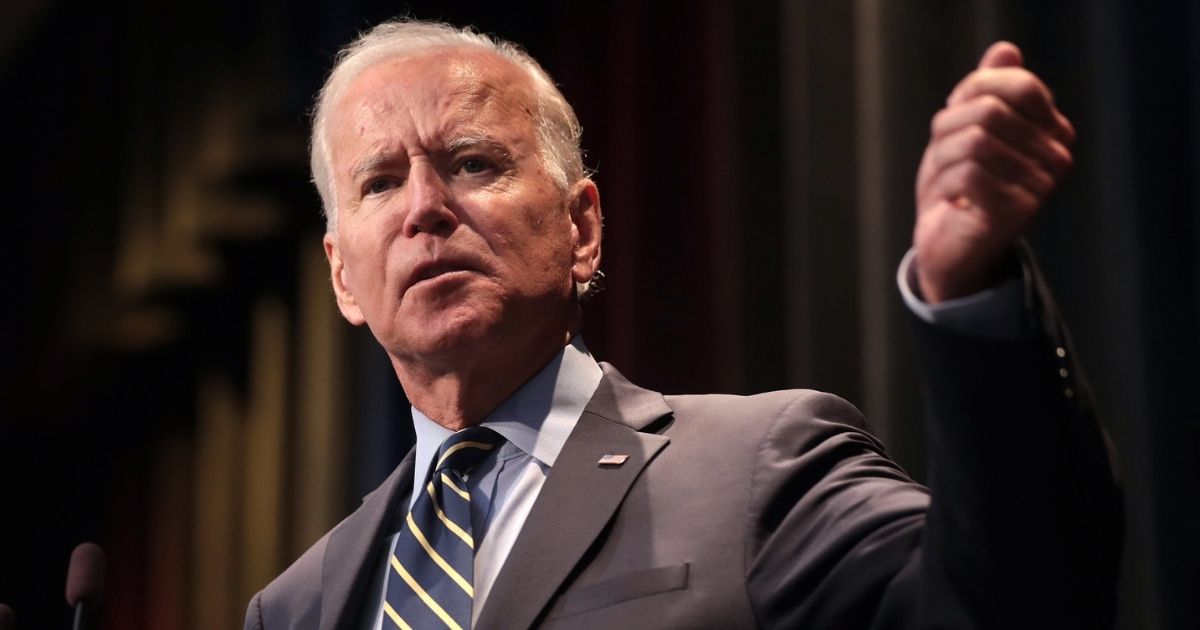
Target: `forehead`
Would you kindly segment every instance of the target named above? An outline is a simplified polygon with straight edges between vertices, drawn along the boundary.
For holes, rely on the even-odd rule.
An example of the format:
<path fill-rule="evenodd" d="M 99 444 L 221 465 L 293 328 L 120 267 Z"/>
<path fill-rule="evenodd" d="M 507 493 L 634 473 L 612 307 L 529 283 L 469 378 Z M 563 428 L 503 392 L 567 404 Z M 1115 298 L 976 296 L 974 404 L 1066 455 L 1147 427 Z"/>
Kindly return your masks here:
<path fill-rule="evenodd" d="M 446 132 L 449 127 L 532 124 L 534 105 L 532 81 L 526 73 L 512 62 L 486 50 L 465 48 L 442 48 L 376 62 L 364 70 L 350 82 L 344 94 L 336 103 L 330 117 L 330 138 L 335 146 L 348 135 L 362 137 L 385 130 L 394 132 L 397 125 L 410 126 L 425 140 Z"/>

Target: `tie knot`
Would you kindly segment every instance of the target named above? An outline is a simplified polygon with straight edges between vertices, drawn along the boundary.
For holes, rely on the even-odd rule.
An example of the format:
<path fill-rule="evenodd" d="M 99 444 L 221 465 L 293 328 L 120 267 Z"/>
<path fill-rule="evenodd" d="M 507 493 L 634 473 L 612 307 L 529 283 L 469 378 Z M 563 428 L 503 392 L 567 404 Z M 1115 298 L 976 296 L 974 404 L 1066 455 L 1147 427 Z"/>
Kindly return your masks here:
<path fill-rule="evenodd" d="M 503 438 L 493 430 L 483 427 L 471 427 L 454 433 L 444 441 L 439 449 L 434 467 L 435 472 L 450 469 L 462 474 L 468 472 L 480 463 L 496 446 Z"/>

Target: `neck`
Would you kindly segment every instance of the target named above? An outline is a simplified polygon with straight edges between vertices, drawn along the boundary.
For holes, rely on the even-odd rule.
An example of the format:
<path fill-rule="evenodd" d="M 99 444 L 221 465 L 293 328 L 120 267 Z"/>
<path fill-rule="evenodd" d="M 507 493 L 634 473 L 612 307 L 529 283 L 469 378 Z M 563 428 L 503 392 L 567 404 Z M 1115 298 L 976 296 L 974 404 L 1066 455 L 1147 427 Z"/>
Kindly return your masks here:
<path fill-rule="evenodd" d="M 412 405 L 438 424 L 452 431 L 456 431 L 480 424 L 488 414 L 542 369 L 568 343 L 577 331 L 577 326 L 535 347 L 516 352 L 473 352 L 467 359 L 448 365 L 427 360 L 405 360 L 392 356 L 392 362 L 398 378 Z"/>

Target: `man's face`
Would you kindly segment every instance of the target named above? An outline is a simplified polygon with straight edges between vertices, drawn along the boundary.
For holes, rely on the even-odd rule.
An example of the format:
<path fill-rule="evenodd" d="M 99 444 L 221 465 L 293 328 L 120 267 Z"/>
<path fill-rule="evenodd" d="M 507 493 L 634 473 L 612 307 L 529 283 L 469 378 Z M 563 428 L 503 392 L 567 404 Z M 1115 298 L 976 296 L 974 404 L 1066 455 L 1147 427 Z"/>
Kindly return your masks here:
<path fill-rule="evenodd" d="M 366 323 L 394 360 L 453 363 L 482 353 L 520 350 L 549 336 L 559 343 L 573 313 L 573 271 L 578 275 L 579 230 L 572 218 L 580 195 L 561 192 L 541 164 L 534 120 L 536 104 L 530 80 L 521 70 L 491 53 L 466 49 L 443 49 L 381 62 L 360 73 L 331 112 L 327 129 L 338 214 L 337 232 L 325 238 L 340 309 L 353 324 Z M 585 197 L 595 202 L 594 186 Z"/>

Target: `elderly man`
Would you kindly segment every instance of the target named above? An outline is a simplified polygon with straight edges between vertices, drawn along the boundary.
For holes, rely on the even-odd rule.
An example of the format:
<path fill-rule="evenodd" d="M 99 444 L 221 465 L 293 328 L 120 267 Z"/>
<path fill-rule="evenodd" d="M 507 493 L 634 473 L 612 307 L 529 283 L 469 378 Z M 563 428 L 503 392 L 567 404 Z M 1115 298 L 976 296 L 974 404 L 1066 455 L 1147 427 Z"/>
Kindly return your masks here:
<path fill-rule="evenodd" d="M 598 272 L 602 215 L 597 188 L 582 169 L 578 124 L 569 105 L 537 63 L 512 45 L 439 24 L 400 22 L 378 26 L 343 51 L 319 98 L 312 140 L 312 167 L 329 221 L 324 241 L 339 309 L 352 325 L 366 324 L 386 350 L 411 403 L 418 444 L 377 491 L 252 600 L 246 628 L 708 628 L 1092 627 L 1110 622 L 1120 511 L 1102 440 L 1047 295 L 1016 240 L 1069 165 L 1073 130 L 1012 44 L 994 44 L 937 116 L 917 184 L 918 216 L 912 252 L 901 267 L 901 289 L 913 311 L 931 398 L 931 489 L 914 483 L 888 458 L 853 406 L 829 394 L 798 390 L 751 396 L 665 396 L 636 386 L 590 356 L 581 338 L 578 299 Z"/>

